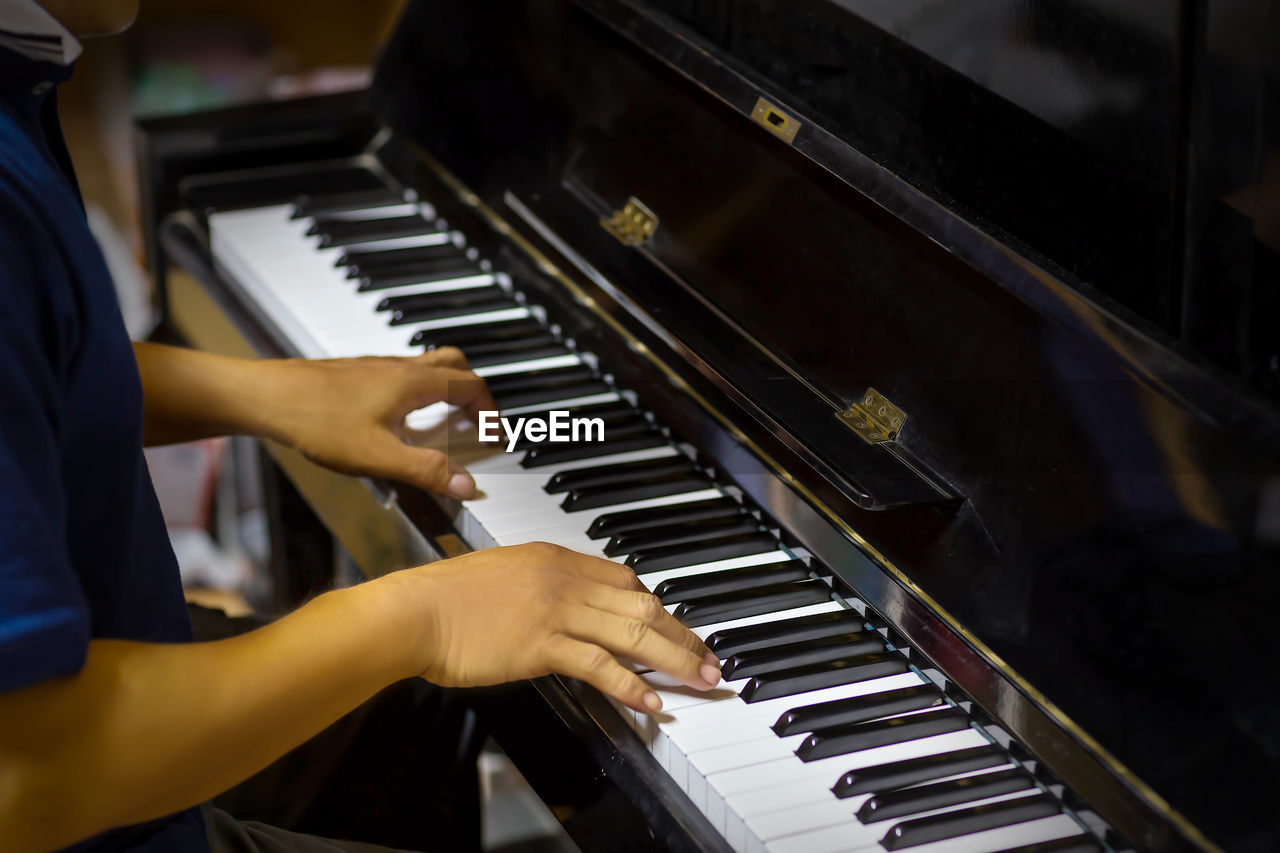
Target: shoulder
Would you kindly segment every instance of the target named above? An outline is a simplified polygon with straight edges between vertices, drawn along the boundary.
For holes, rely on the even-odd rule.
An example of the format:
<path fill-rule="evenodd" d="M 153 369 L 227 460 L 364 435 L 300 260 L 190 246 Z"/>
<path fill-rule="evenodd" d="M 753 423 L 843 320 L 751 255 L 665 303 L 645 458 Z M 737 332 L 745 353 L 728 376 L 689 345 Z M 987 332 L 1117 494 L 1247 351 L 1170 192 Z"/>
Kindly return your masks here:
<path fill-rule="evenodd" d="M 0 91 L 0 226 L 11 232 L 18 226 L 33 231 L 39 228 L 47 238 L 53 236 L 47 202 L 56 195 L 61 178 L 51 165 L 39 139 L 21 114 L 14 109 L 5 94 Z"/>
<path fill-rule="evenodd" d="M 77 303 L 72 259 L 59 229 L 68 227 L 65 209 L 65 190 L 58 187 L 61 179 L 34 138 L 0 96 L 0 271 L 0 296 L 6 307 L 0 314 L 0 329 L 9 344 L 29 336 L 39 341 L 47 356 L 66 349 L 78 336 Z"/>

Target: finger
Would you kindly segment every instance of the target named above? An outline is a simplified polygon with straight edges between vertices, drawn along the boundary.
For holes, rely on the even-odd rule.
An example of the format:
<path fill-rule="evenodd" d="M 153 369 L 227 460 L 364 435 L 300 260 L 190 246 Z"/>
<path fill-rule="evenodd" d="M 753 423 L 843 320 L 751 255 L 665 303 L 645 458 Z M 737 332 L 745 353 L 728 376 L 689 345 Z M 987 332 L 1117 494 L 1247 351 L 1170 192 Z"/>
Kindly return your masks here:
<path fill-rule="evenodd" d="M 405 482 L 423 489 L 460 500 L 471 499 L 475 494 L 475 482 L 465 470 L 453 464 L 445 454 L 437 450 L 416 447 L 406 444 L 388 430 L 373 441 L 367 462 L 368 473 Z"/>
<path fill-rule="evenodd" d="M 631 568 L 616 562 L 568 550 L 568 568 L 583 577 L 596 582 L 635 592 L 648 592 Z"/>
<path fill-rule="evenodd" d="M 698 637 L 668 612 L 657 597 L 647 591 L 624 590 L 602 584 L 592 584 L 581 591 L 584 602 L 593 607 L 619 616 L 640 620 L 671 641 L 685 648 L 700 658 L 707 664 L 719 669 L 719 660 Z"/>
<path fill-rule="evenodd" d="M 469 366 L 464 354 L 459 348 L 446 346 L 433 349 L 415 357 L 415 360 L 426 365 L 437 367 L 446 367 L 464 370 L 468 370 Z"/>
<path fill-rule="evenodd" d="M 462 409 L 474 420 L 478 420 L 479 411 L 485 410 L 492 411 L 498 409 L 484 381 L 472 371 L 451 367 L 423 365 L 424 369 L 415 372 L 415 382 L 412 388 L 412 408 L 417 409 L 438 401 L 445 401 Z"/>
<path fill-rule="evenodd" d="M 611 654 L 602 647 L 567 637 L 559 637 L 550 650 L 550 668 L 554 671 L 584 681 L 603 693 L 613 697 L 635 710 L 646 713 L 655 713 L 661 709 L 661 698 L 635 674 L 618 663 Z"/>
<path fill-rule="evenodd" d="M 667 637 L 643 620 L 622 616 L 587 606 L 578 606 L 568 610 L 562 629 L 574 638 L 599 646 L 614 654 L 619 655 L 671 676 L 694 689 L 709 690 L 721 680 L 719 670 L 705 662 L 701 655 Z"/>

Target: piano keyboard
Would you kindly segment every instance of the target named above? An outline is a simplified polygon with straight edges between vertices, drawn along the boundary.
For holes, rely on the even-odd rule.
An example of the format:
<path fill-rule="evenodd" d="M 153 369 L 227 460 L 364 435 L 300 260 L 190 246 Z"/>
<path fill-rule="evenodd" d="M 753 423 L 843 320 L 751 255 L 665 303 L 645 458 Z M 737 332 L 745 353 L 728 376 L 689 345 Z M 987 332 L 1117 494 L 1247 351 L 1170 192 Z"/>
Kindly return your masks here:
<path fill-rule="evenodd" d="M 511 454 L 478 444 L 448 418 L 443 403 L 410 415 L 415 441 L 445 449 L 474 475 L 479 491 L 455 517 L 459 534 L 473 549 L 543 540 L 631 565 L 645 585 L 722 658 L 724 681 L 711 693 L 694 692 L 657 673 L 642 675 L 661 695 L 665 708 L 653 717 L 614 704 L 655 758 L 736 851 L 912 850 L 921 853 L 1080 853 L 1105 849 L 1076 817 L 1000 743 L 917 667 L 911 650 L 894 646 L 883 626 L 865 618 L 865 604 L 836 589 L 824 568 L 788 550 L 726 486 L 716 482 L 590 354 L 577 349 L 516 286 L 437 220 L 429 205 L 389 191 L 308 196 L 294 204 L 212 213 L 209 219 L 214 258 L 229 279 L 307 357 L 408 356 L 433 346 L 458 345 L 488 383 L 504 416 L 559 410 L 605 419 L 605 442 L 597 444 L 524 444 Z"/>

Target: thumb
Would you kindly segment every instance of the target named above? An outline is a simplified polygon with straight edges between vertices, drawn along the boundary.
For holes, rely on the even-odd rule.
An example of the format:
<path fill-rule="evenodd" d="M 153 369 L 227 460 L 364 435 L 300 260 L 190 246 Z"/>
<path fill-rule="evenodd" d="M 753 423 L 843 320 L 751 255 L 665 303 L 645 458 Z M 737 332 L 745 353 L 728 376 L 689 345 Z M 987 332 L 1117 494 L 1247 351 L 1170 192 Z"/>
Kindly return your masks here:
<path fill-rule="evenodd" d="M 416 447 L 406 444 L 389 432 L 379 442 L 372 461 L 377 470 L 378 475 L 411 484 L 425 490 L 461 500 L 470 499 L 476 494 L 475 482 L 465 470 L 453 464 L 444 452 L 436 450 Z"/>

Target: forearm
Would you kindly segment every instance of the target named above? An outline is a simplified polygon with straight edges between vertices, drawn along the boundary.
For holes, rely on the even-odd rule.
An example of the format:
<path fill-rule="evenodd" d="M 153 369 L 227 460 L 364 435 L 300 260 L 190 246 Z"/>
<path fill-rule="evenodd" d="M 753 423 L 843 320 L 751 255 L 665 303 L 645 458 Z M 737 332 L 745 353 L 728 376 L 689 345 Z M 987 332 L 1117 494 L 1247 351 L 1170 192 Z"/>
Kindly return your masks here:
<path fill-rule="evenodd" d="M 413 675 L 431 631 L 408 575 L 394 575 L 353 588 L 326 594 L 274 624 L 242 636 L 210 644 L 164 645 L 117 641 L 93 641 L 85 668 L 76 675 L 0 698 L 0 836 L 7 851 L 58 848 L 110 827 L 151 819 L 202 802 L 256 772 L 396 680 Z"/>
<path fill-rule="evenodd" d="M 134 343 L 134 349 L 144 391 L 144 444 L 149 445 L 168 444 L 227 434 L 243 434 L 273 438 L 271 411 L 282 390 L 277 387 L 280 362 L 239 359 L 192 350 L 147 343 Z"/>

